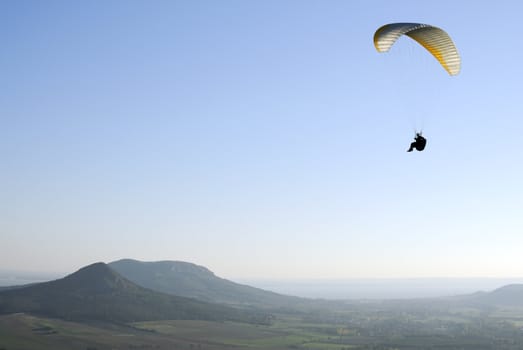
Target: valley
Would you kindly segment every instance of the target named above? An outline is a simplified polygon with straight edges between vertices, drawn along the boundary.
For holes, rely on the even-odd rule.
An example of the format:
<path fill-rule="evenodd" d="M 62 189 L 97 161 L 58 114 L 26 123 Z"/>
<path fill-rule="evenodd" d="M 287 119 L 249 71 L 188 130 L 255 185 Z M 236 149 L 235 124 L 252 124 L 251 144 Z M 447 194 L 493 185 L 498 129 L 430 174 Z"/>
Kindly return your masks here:
<path fill-rule="evenodd" d="M 93 263 L 61 279 L 3 289 L 0 293 L 0 350 L 49 349 L 107 350 L 112 349 L 243 349 L 394 350 L 398 349 L 479 350 L 521 350 L 523 342 L 523 285 L 508 285 L 492 291 L 450 297 L 386 300 L 333 300 L 298 298 L 235 283 L 219 277 L 204 267 L 184 262 L 168 261 L 148 263 L 126 259 L 115 264 Z"/>

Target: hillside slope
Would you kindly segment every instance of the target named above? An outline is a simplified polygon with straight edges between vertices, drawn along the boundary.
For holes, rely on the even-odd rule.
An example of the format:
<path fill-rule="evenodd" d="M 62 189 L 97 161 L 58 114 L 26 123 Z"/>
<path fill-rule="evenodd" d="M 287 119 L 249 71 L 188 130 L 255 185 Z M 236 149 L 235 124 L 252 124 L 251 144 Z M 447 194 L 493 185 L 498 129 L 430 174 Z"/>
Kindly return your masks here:
<path fill-rule="evenodd" d="M 286 306 L 303 301 L 301 298 L 283 295 L 253 287 L 236 283 L 216 276 L 213 272 L 204 267 L 185 262 L 175 261 L 144 262 L 128 259 L 123 259 L 109 264 L 109 266 L 126 278 L 141 286 L 157 291 L 173 295 L 195 298 L 210 302 L 239 305 L 249 305 L 267 307 L 277 307 Z"/>
<path fill-rule="evenodd" d="M 173 319 L 231 320 L 247 321 L 251 317 L 244 312 L 227 306 L 211 304 L 193 299 L 178 297 L 157 292 L 138 286 L 120 275 L 104 263 L 95 263 L 61 279 L 0 292 L 0 314 L 21 312 L 25 312 L 72 320 L 99 320 L 125 322 L 150 320 Z"/>
<path fill-rule="evenodd" d="M 496 306 L 523 307 L 523 284 L 511 284 L 499 288 L 487 293 L 479 293 L 473 296 L 474 301 L 489 305 Z"/>

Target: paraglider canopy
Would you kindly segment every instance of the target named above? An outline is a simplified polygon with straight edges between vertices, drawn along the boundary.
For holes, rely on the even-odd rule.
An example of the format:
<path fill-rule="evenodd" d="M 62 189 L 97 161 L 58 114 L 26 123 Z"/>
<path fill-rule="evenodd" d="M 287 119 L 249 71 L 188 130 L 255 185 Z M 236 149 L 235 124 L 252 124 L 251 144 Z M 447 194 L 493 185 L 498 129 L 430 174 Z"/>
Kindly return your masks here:
<path fill-rule="evenodd" d="M 446 32 L 439 28 L 427 24 L 415 23 L 392 23 L 381 27 L 374 33 L 374 44 L 378 52 L 387 52 L 398 39 L 401 35 L 406 35 L 415 40 L 433 55 L 450 75 L 456 75 L 460 72 L 461 64 L 461 60 L 458 52 L 451 38 Z"/>

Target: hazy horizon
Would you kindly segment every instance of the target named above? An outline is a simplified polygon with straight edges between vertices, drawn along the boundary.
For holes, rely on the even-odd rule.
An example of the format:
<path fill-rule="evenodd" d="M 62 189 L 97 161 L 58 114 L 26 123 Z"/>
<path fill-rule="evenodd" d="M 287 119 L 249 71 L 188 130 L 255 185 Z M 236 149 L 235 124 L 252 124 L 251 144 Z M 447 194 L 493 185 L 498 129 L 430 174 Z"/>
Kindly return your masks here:
<path fill-rule="evenodd" d="M 237 279 L 236 282 L 283 294 L 310 298 L 333 299 L 409 299 L 456 296 L 481 292 L 489 292 L 501 287 L 511 284 L 523 284 L 523 277 L 517 278 L 421 278 L 367 278 L 327 279 L 323 280 L 317 279 L 278 280 L 262 279 Z"/>
<path fill-rule="evenodd" d="M 247 285 L 282 294 L 309 298 L 332 299 L 402 299 L 442 297 L 469 294 L 477 292 L 488 292 L 510 284 L 523 284 L 523 277 L 506 277 L 502 278 L 486 277 L 453 278 L 443 277 L 427 278 L 417 277 L 410 278 L 354 278 L 332 279 L 317 279 L 291 278 L 287 279 L 275 278 L 226 278 L 233 282 Z M 71 271 L 66 273 L 52 272 L 0 270 L 0 287 L 45 282 L 64 277 L 77 271 Z M 216 274 L 217 277 L 224 277 Z"/>

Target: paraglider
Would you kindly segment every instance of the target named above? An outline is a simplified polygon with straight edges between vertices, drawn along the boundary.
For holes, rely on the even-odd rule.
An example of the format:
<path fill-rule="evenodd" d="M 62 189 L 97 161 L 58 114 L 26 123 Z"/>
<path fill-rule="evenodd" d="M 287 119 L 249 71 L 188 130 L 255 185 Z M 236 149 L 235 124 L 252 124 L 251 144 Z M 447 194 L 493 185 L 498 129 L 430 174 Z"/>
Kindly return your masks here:
<path fill-rule="evenodd" d="M 383 26 L 377 29 L 374 35 L 374 43 L 375 47 L 378 52 L 387 52 L 401 36 L 405 35 L 416 41 L 435 57 L 442 67 L 447 71 L 449 75 L 454 76 L 460 72 L 461 66 L 461 59 L 456 47 L 448 34 L 443 30 L 428 24 L 416 23 L 391 23 Z M 407 152 L 411 152 L 415 149 L 419 151 L 424 151 L 427 140 L 422 136 L 421 132 L 416 132 L 415 141 L 411 145 Z"/>
<path fill-rule="evenodd" d="M 410 147 L 407 151 L 407 152 L 411 152 L 415 149 L 418 151 L 423 151 L 426 145 L 427 140 L 422 136 L 421 132 L 417 132 L 415 137 L 414 139 L 415 141 L 411 143 Z"/>

